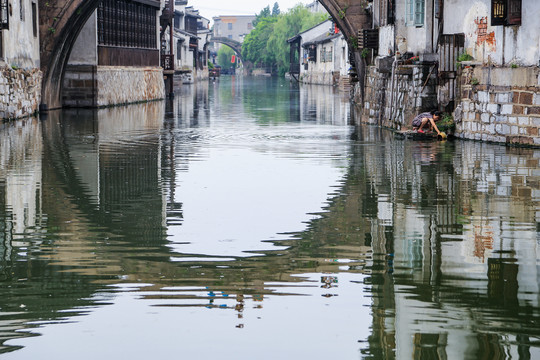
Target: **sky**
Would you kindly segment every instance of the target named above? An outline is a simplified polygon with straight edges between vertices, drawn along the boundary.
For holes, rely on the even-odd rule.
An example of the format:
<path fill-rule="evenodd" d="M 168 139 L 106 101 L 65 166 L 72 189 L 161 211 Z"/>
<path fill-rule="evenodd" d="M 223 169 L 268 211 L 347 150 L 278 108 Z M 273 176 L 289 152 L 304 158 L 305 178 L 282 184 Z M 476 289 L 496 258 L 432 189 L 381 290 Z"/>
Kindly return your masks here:
<path fill-rule="evenodd" d="M 213 17 L 221 15 L 251 15 L 258 14 L 264 7 L 269 6 L 272 10 L 274 2 L 278 2 L 281 12 L 284 12 L 288 9 L 299 3 L 308 4 L 315 0 L 188 0 L 188 6 L 192 6 L 200 11 L 200 15 L 212 21 Z"/>

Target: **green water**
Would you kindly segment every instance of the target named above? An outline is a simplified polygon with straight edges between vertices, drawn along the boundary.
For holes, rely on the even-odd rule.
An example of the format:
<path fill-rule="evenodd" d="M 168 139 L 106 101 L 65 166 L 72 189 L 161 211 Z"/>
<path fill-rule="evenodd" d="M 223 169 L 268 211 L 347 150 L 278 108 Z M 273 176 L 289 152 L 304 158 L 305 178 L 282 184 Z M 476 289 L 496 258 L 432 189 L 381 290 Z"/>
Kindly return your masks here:
<path fill-rule="evenodd" d="M 282 80 L 224 77 L 218 81 L 179 88 L 174 100 L 97 110 L 68 110 L 50 113 L 46 119 L 29 119 L 0 124 L 0 357 L 10 359 L 214 358 L 231 359 L 540 359 L 539 206 L 540 183 L 539 150 L 510 148 L 474 142 L 418 142 L 395 139 L 391 132 L 374 127 L 355 126 L 356 116 L 345 96 L 329 87 L 311 86 L 299 87 Z"/>

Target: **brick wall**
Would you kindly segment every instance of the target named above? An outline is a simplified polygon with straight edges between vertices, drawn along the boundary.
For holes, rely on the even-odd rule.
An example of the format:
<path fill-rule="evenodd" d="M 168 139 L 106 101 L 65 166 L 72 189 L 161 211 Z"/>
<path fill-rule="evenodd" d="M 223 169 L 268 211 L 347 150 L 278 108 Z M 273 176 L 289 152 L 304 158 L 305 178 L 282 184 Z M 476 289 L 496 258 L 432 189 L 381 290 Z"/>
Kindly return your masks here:
<path fill-rule="evenodd" d="M 480 66 L 473 66 L 465 68 L 461 75 L 461 102 L 455 112 L 454 117 L 456 121 L 456 136 L 463 138 L 503 143 L 536 146 L 540 146 L 539 128 L 540 124 L 540 83 L 538 67 L 528 67 L 520 68 L 502 67 L 496 68 Z"/>

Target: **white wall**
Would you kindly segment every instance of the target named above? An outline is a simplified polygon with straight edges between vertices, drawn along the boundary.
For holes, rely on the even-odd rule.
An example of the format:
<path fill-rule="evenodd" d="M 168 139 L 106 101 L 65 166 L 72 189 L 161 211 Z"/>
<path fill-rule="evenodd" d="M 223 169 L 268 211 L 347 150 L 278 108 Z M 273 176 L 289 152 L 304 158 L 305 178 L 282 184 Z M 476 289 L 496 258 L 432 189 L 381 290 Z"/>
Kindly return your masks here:
<path fill-rule="evenodd" d="M 518 26 L 491 26 L 491 0 L 446 0 L 444 11 L 445 15 L 444 34 L 464 33 L 466 51 L 478 61 L 485 63 L 491 62 L 497 65 L 505 65 L 514 63 L 525 66 L 538 66 L 540 55 L 540 28 L 538 24 L 540 17 L 540 0 L 522 0 L 522 24 Z M 486 36 L 479 36 L 479 23 L 487 21 Z"/>
<path fill-rule="evenodd" d="M 39 38 L 39 25 L 35 24 L 37 28 L 36 36 L 34 36 L 34 27 L 32 13 L 32 3 L 35 4 L 36 12 L 36 19 L 39 19 L 38 5 L 36 0 L 10 0 L 11 9 L 9 19 L 9 30 L 1 30 L 3 52 L 2 59 L 9 65 L 27 69 L 40 67 Z"/>

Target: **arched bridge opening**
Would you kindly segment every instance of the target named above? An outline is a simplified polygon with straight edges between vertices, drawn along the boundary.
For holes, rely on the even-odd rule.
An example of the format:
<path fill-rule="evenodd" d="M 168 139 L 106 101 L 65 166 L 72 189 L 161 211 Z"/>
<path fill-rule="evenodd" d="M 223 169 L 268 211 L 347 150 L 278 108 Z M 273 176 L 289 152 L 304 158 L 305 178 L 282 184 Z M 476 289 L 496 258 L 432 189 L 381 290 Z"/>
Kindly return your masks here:
<path fill-rule="evenodd" d="M 43 74 L 41 110 L 60 108 L 62 104 L 61 100 L 62 86 L 65 71 L 70 54 L 80 32 L 89 18 L 99 5 L 102 0 L 50 0 L 46 1 L 39 1 L 40 32 L 41 46 L 40 44 L 41 66 Z M 321 4 L 325 7 L 338 27 L 347 39 L 357 39 L 358 31 L 368 26 L 370 22 L 369 16 L 365 10 L 368 4 L 366 0 L 320 0 Z M 227 38 L 213 38 L 212 41 L 224 44 L 232 48 L 241 60 L 241 43 L 233 42 Z"/>

